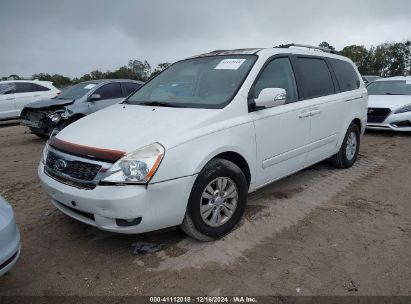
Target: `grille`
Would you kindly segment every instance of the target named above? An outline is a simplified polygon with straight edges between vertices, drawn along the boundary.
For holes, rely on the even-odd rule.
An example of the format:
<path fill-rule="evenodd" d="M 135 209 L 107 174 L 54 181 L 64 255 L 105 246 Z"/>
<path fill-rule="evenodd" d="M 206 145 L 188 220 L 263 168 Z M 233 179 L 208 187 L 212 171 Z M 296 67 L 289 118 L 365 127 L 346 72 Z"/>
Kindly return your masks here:
<path fill-rule="evenodd" d="M 378 123 L 383 122 L 390 113 L 392 111 L 388 108 L 368 108 L 367 121 L 370 123 Z"/>
<path fill-rule="evenodd" d="M 62 173 L 76 179 L 84 181 L 92 181 L 95 177 L 101 168 L 101 166 L 96 164 L 87 163 L 79 161 L 70 161 L 62 158 L 50 151 L 49 151 L 47 156 L 46 165 L 48 169 L 57 173 Z M 59 160 L 63 160 L 66 164 L 65 168 L 61 169 L 57 169 Z"/>

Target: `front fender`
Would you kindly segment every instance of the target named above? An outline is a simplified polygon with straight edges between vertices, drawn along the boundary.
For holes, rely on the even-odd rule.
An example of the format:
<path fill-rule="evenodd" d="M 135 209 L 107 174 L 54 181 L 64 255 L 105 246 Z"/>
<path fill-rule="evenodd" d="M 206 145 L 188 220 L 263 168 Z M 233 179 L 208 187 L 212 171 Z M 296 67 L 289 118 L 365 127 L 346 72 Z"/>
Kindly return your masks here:
<path fill-rule="evenodd" d="M 251 175 L 251 184 L 254 183 L 256 168 L 256 146 L 254 129 L 254 125 L 251 121 L 246 123 L 205 135 L 205 136 L 195 138 L 172 148 L 166 151 L 162 163 L 153 178 L 152 183 L 198 174 L 205 165 L 212 159 L 219 154 L 226 152 L 234 152 L 239 154 L 247 161 Z"/>

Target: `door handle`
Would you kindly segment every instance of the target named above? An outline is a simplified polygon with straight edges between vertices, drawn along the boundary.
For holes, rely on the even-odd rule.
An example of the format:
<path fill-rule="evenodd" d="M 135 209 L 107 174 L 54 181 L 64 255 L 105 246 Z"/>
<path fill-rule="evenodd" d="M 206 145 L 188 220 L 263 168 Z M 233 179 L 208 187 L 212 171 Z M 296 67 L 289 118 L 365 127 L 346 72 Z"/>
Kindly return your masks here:
<path fill-rule="evenodd" d="M 321 110 L 317 109 L 310 111 L 310 116 L 314 116 L 320 114 L 321 112 Z"/>
<path fill-rule="evenodd" d="M 303 111 L 305 112 L 301 112 L 299 115 L 299 118 L 305 118 L 310 116 L 311 114 L 311 112 L 309 111 Z"/>
<path fill-rule="evenodd" d="M 348 102 L 352 101 L 363 98 L 363 96 L 354 96 L 356 97 L 349 98 L 344 101 Z"/>

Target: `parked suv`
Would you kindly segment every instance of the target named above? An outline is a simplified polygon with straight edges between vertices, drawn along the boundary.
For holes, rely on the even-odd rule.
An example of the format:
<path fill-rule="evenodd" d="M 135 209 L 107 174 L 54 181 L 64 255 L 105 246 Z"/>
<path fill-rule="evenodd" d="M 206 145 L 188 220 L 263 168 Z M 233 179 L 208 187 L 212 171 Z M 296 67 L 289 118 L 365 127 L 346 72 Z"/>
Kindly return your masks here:
<path fill-rule="evenodd" d="M 367 91 L 354 63 L 345 57 L 316 50 L 301 49 L 290 46 L 281 48 L 216 51 L 177 62 L 152 79 L 122 103 L 98 112 L 66 128 L 49 140 L 38 168 L 39 179 L 55 207 L 71 217 L 104 230 L 123 233 L 140 233 L 178 225 L 190 236 L 203 241 L 213 240 L 227 234 L 240 221 L 246 206 L 247 194 L 306 167 L 329 158 L 338 168 L 349 168 L 356 160 L 367 117 Z"/>
<path fill-rule="evenodd" d="M 47 81 L 15 80 L 11 80 L 9 81 L 0 81 L 0 121 L 3 120 L 18 119 L 21 111 L 26 104 L 42 99 L 56 97 L 61 91 L 53 86 L 52 82 Z"/>
<path fill-rule="evenodd" d="M 43 100 L 28 104 L 21 113 L 20 120 L 21 125 L 29 127 L 31 132 L 41 137 L 48 137 L 54 128 L 62 129 L 74 122 L 87 115 L 109 106 L 120 102 L 126 97 L 137 90 L 144 82 L 129 80 L 94 80 L 77 84 L 64 91 L 58 96 L 54 98 Z"/>

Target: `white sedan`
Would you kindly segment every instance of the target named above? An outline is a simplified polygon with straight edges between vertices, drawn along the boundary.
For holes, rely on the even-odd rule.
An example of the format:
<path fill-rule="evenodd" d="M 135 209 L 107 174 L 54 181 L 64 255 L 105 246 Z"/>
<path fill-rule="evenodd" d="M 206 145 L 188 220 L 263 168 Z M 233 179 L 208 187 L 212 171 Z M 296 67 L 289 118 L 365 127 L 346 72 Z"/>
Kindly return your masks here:
<path fill-rule="evenodd" d="M 12 208 L 0 195 L 0 277 L 11 270 L 10 269 L 14 266 L 18 259 L 21 251 L 20 236 L 18 229 L 16 225 Z"/>
<path fill-rule="evenodd" d="M 54 87 L 51 81 L 25 80 L 10 80 L 8 81 L 0 81 L 0 120 L 7 120 L 19 118 L 21 110 L 23 109 L 26 104 L 39 100 L 52 98 L 58 95 L 61 91 Z"/>
<path fill-rule="evenodd" d="M 389 130 L 402 131 L 411 131 L 411 76 L 406 77 L 392 77 L 378 80 L 372 83 L 367 87 L 369 96 L 368 105 L 368 113 L 367 128 L 370 129 Z"/>

